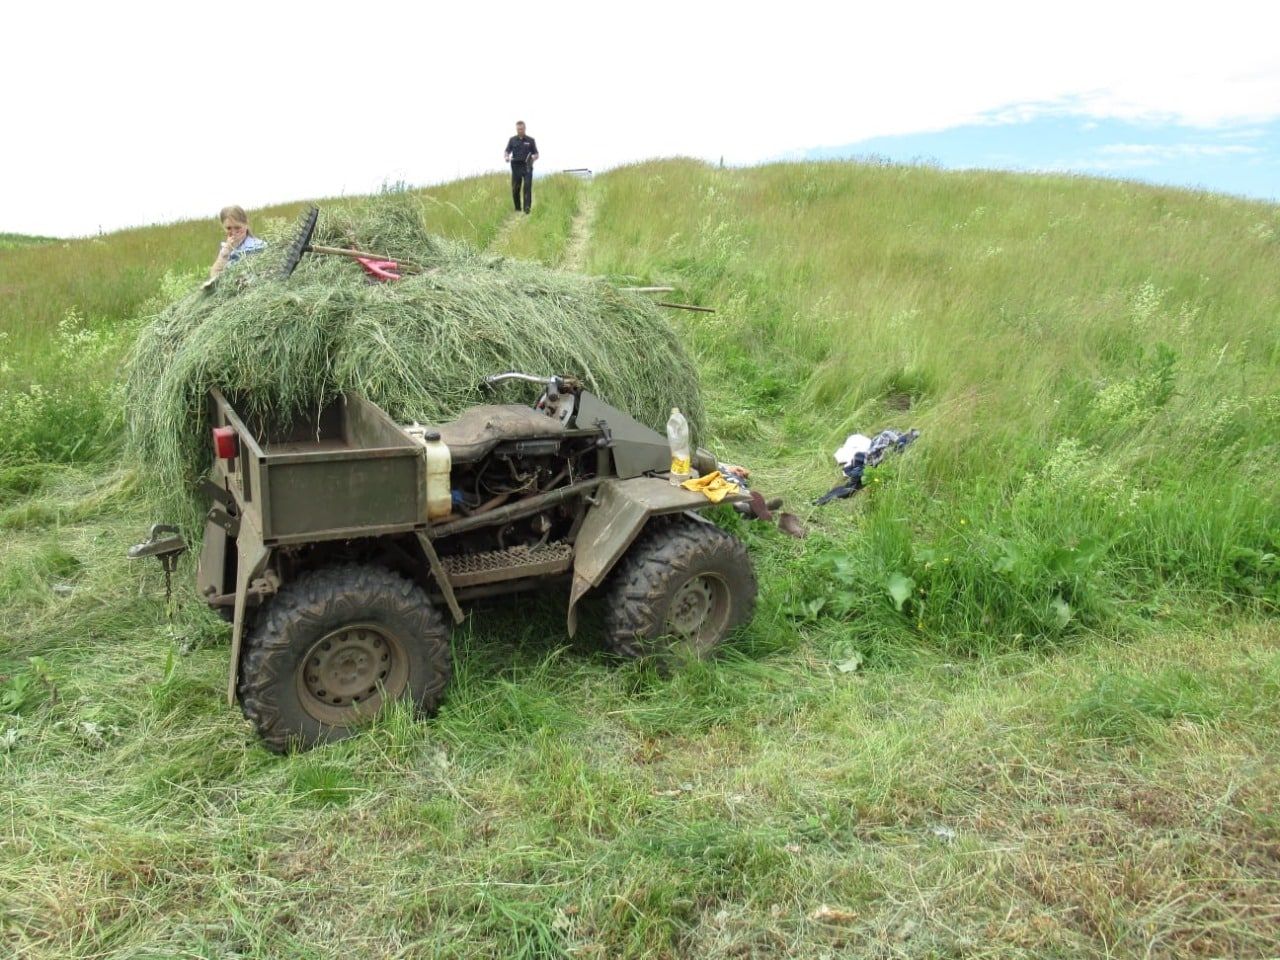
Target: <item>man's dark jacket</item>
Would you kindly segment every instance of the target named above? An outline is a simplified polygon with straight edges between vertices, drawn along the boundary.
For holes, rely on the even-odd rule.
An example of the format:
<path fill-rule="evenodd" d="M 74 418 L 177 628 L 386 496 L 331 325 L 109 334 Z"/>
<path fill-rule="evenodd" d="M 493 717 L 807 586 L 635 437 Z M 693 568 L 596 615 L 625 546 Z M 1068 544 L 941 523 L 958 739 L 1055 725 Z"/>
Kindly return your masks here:
<path fill-rule="evenodd" d="M 506 147 L 506 152 L 510 154 L 512 163 L 525 164 L 530 156 L 538 152 L 536 142 L 533 137 L 516 135 L 510 138 Z"/>

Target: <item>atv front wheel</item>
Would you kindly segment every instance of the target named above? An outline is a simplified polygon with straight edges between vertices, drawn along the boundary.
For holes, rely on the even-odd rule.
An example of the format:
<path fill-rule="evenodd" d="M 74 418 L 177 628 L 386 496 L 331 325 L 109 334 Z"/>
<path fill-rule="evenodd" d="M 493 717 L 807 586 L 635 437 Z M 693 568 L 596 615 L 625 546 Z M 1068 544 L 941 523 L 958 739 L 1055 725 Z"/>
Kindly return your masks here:
<path fill-rule="evenodd" d="M 248 637 L 238 687 L 243 714 L 254 724 L 268 749 L 282 753 L 348 737 L 378 712 L 385 703 L 408 697 L 423 714 L 435 711 L 452 672 L 446 624 L 421 588 L 390 570 L 372 566 L 346 565 L 311 570 L 280 590 L 260 612 Z"/>
<path fill-rule="evenodd" d="M 615 654 L 629 658 L 670 655 L 703 658 L 709 656 L 733 628 L 750 620 L 758 590 L 749 555 L 741 541 L 716 526 L 684 517 L 659 522 L 644 531 L 617 567 L 606 600 L 606 646 Z"/>

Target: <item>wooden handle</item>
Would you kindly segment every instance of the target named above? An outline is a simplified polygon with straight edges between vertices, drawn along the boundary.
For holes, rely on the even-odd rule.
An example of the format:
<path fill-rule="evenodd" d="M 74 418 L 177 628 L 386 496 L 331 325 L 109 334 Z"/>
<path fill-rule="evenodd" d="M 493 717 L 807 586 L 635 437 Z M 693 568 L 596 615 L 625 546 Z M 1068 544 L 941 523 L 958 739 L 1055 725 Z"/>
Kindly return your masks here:
<path fill-rule="evenodd" d="M 423 267 L 388 255 L 347 249 L 312 245 L 307 248 L 308 252 L 327 255 L 334 255 L 357 259 L 366 259 L 382 261 L 393 261 L 397 264 L 399 269 L 411 272 L 423 272 Z"/>
<path fill-rule="evenodd" d="M 671 308 L 700 312 L 715 313 L 716 309 L 699 306 L 684 304 L 665 302 L 658 301 L 655 305 Z"/>

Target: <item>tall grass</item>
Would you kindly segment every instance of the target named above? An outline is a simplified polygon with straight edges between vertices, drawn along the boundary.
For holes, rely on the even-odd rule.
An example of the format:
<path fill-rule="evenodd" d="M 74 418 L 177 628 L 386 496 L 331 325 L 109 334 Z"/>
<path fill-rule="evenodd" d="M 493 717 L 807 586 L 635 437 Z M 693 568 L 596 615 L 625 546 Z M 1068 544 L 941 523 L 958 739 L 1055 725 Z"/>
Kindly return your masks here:
<path fill-rule="evenodd" d="M 1268 205 L 1104 181 L 836 164 L 783 165 L 727 172 L 686 161 L 621 170 L 608 178 L 599 220 L 612 226 L 593 247 L 592 270 L 676 282 L 720 313 L 684 323 L 706 375 L 713 426 L 732 455 L 756 466 L 763 478 L 810 498 L 836 480 L 829 455 L 847 432 L 917 425 L 925 438 L 859 502 L 827 508 L 835 538 L 821 543 L 843 573 L 811 582 L 795 599 L 807 610 L 822 597 L 860 633 L 892 623 L 954 647 L 1053 636 L 1078 629 L 1127 630 L 1138 620 L 1243 604 L 1280 604 L 1277 438 L 1280 434 L 1280 353 L 1273 320 L 1280 301 L 1280 280 L 1265 266 L 1275 256 L 1274 209 Z M 901 609 L 884 615 L 885 586 L 895 574 L 911 578 L 918 591 Z M 865 615 L 874 597 L 884 617 Z"/>

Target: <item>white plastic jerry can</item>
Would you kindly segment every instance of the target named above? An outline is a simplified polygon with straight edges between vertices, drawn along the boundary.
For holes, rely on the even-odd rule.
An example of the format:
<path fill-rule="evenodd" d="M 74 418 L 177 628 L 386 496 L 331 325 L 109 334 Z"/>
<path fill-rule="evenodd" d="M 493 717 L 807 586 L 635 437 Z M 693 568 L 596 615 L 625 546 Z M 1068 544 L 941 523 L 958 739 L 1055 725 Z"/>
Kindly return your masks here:
<path fill-rule="evenodd" d="M 424 433 L 423 444 L 426 461 L 426 494 L 428 519 L 433 521 L 445 518 L 451 515 L 452 501 L 451 474 L 451 452 L 438 431 L 432 431 Z"/>

